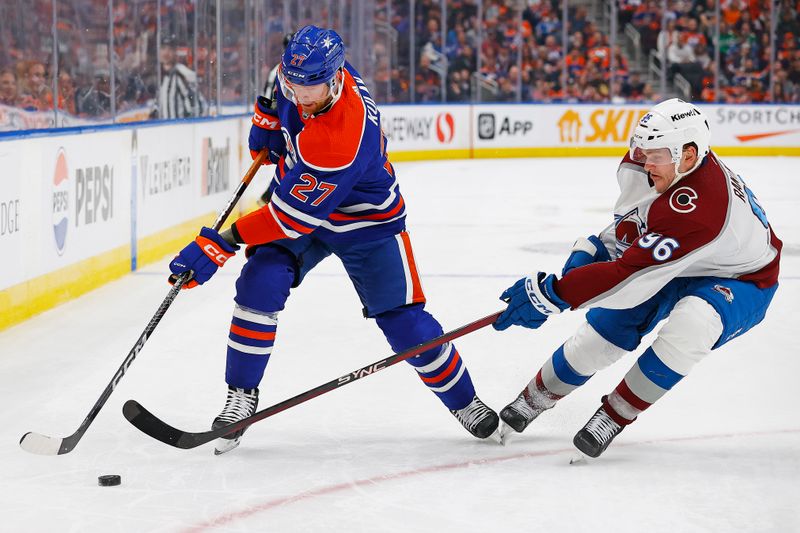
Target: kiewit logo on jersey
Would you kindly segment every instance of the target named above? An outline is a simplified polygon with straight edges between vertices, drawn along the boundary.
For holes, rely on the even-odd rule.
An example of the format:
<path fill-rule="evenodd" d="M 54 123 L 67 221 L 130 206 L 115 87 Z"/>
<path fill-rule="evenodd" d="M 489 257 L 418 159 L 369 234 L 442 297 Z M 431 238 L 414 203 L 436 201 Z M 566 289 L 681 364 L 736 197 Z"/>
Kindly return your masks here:
<path fill-rule="evenodd" d="M 638 212 L 638 208 L 636 208 L 619 218 L 616 222 L 615 230 L 616 244 L 616 251 L 618 256 L 622 255 L 632 244 L 637 239 L 646 232 L 646 226 Z"/>
<path fill-rule="evenodd" d="M 53 228 L 57 252 L 60 256 L 64 253 L 69 222 L 69 205 L 70 201 L 69 188 L 69 176 L 66 158 L 66 154 L 64 148 L 60 148 L 57 155 L 53 178 L 52 209 L 52 214 Z"/>
<path fill-rule="evenodd" d="M 689 187 L 680 187 L 673 192 L 670 197 L 669 202 L 671 209 L 679 213 L 688 213 L 694 211 L 697 207 L 694 202 L 699 196 L 696 191 Z"/>
<path fill-rule="evenodd" d="M 439 113 L 436 118 L 436 135 L 439 142 L 445 144 L 450 143 L 453 139 L 455 131 L 455 128 L 453 116 L 447 112 Z"/>

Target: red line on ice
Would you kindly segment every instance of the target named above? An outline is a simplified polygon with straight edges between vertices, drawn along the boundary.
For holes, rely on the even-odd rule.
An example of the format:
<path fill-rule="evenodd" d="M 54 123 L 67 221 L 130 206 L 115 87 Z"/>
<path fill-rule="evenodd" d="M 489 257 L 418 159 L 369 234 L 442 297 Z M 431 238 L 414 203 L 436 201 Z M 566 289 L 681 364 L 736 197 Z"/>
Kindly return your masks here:
<path fill-rule="evenodd" d="M 365 485 L 371 485 L 428 474 L 464 468 L 479 465 L 485 465 L 520 459 L 548 456 L 577 452 L 574 447 L 521 453 L 505 456 L 482 459 L 432 466 L 335 484 L 297 494 L 271 500 L 237 511 L 224 514 L 185 529 L 185 533 L 196 533 L 232 523 L 271 509 Z M 644 440 L 632 442 L 622 442 L 615 444 L 615 448 L 655 443 L 695 441 L 795 433 L 800 432 L 800 428 L 783 430 L 707 435 Z"/>

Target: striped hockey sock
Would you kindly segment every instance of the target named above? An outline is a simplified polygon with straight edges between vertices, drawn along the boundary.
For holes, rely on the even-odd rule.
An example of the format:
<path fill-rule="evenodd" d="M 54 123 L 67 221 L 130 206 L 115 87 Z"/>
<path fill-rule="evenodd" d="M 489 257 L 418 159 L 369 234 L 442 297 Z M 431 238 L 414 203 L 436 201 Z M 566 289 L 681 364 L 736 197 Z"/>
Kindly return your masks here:
<path fill-rule="evenodd" d="M 236 387 L 247 389 L 256 388 L 260 382 L 272 351 L 277 327 L 277 313 L 260 313 L 236 305 L 233 314 L 228 340 L 226 374 L 226 382 Z"/>
<path fill-rule="evenodd" d="M 437 350 L 431 350 L 409 360 L 408 361 L 417 371 L 421 379 L 430 390 L 436 394 L 447 408 L 451 410 L 462 409 L 472 401 L 475 395 L 475 390 L 468 371 L 457 350 L 451 343 L 447 343 Z"/>
<path fill-rule="evenodd" d="M 580 374 L 571 367 L 564 354 L 564 347 L 562 344 L 542 367 L 528 386 L 528 391 L 532 397 L 541 397 L 542 404 L 549 408 L 559 399 L 565 396 L 582 385 L 593 376 Z"/>
<path fill-rule="evenodd" d="M 607 398 L 604 403 L 611 418 L 620 425 L 627 425 L 634 421 L 638 415 L 653 404 L 665 394 L 684 377 L 667 366 L 657 355 L 651 346 L 644 352 L 615 389 Z"/>

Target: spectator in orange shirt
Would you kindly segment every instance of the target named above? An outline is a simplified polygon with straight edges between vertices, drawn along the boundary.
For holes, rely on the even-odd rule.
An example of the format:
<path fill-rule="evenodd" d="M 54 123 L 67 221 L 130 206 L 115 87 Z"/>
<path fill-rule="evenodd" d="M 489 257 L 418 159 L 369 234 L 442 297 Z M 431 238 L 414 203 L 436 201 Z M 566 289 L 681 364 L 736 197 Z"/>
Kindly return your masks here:
<path fill-rule="evenodd" d="M 52 92 L 46 83 L 46 70 L 43 63 L 36 61 L 31 61 L 24 70 L 25 75 L 20 85 L 20 100 L 25 109 L 42 111 L 53 108 L 53 101 Z"/>
<path fill-rule="evenodd" d="M 586 63 L 586 59 L 578 48 L 572 48 L 566 59 L 566 65 L 570 77 L 578 77 L 583 73 Z"/>

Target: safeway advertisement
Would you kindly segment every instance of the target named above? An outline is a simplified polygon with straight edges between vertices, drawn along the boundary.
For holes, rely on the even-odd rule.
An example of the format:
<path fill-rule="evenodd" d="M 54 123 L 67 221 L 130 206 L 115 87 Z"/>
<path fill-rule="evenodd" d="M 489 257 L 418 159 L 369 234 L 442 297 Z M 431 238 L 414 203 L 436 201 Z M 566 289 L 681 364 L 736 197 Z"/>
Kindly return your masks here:
<path fill-rule="evenodd" d="M 388 105 L 380 107 L 381 119 L 381 126 L 388 141 L 388 149 L 390 153 L 394 151 L 427 151 L 468 149 L 470 140 L 469 106 L 454 105 L 440 106 L 425 105 L 413 106 Z"/>

